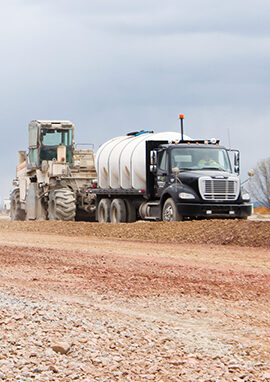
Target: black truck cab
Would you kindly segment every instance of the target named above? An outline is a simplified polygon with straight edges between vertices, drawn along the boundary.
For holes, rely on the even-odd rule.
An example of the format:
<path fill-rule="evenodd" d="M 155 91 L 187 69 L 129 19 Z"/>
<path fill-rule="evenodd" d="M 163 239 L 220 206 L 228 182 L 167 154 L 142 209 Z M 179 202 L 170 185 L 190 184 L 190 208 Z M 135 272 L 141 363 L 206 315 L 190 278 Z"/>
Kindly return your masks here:
<path fill-rule="evenodd" d="M 219 141 L 211 140 L 207 141 L 182 141 L 174 143 L 166 143 L 150 141 L 146 143 L 148 156 L 147 177 L 147 196 L 152 201 L 148 205 L 146 218 L 156 217 L 166 221 L 182 220 L 184 218 L 227 217 L 236 218 L 247 218 L 251 213 L 251 206 L 248 195 L 241 192 L 239 173 L 239 152 L 234 149 L 234 167 L 232 166 L 228 152 L 233 151 L 219 145 Z"/>

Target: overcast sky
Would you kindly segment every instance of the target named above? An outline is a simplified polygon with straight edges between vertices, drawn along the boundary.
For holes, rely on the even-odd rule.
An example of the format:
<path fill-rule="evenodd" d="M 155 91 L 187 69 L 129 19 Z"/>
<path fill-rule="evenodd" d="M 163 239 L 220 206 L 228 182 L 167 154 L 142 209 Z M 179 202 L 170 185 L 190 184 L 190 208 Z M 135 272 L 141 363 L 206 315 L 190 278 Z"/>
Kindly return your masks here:
<path fill-rule="evenodd" d="M 269 157 L 270 126 L 270 0 L 165 0 L 0 0 L 0 75 L 1 187 L 0 193 L 2 197 L 8 196 L 17 163 L 17 151 L 27 149 L 28 122 L 34 119 L 68 119 L 76 124 L 76 142 L 93 142 L 96 149 L 108 139 L 134 130 L 150 129 L 156 132 L 178 130 L 178 113 L 185 113 L 185 134 L 195 138 L 220 138 L 222 143 L 227 146 L 229 134 L 232 147 L 241 150 L 242 181 L 246 179 L 246 171 L 255 165 L 258 160 Z"/>

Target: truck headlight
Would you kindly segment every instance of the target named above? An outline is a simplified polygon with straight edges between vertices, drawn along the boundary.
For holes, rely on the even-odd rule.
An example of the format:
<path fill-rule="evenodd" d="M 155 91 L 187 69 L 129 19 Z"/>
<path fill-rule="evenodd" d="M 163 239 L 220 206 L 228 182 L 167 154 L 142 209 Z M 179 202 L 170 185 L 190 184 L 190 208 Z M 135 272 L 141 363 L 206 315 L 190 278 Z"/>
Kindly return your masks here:
<path fill-rule="evenodd" d="M 193 194 L 189 193 L 188 193 L 183 192 L 179 193 L 179 198 L 184 199 L 195 199 L 195 196 Z"/>
<path fill-rule="evenodd" d="M 250 195 L 248 193 L 244 193 L 243 195 L 242 193 L 242 200 L 247 201 L 251 200 L 250 199 Z"/>

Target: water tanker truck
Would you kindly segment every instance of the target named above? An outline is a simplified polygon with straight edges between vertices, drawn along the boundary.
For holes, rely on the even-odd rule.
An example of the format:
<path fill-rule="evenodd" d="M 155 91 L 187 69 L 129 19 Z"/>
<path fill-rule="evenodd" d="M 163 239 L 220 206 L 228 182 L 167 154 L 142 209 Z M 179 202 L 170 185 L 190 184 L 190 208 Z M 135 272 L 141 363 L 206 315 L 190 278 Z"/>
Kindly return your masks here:
<path fill-rule="evenodd" d="M 183 116 L 180 116 L 181 126 L 181 132 L 167 132 L 154 134 L 150 131 L 144 131 L 136 132 L 112 139 L 105 143 L 98 149 L 95 161 L 98 181 L 96 186 L 89 188 L 88 193 L 96 195 L 96 219 L 100 222 L 133 222 L 138 219 L 149 220 L 178 221 L 185 219 L 208 218 L 231 218 L 246 219 L 251 213 L 251 206 L 248 194 L 242 192 L 240 185 L 239 172 L 239 150 L 230 150 L 220 145 L 218 140 L 193 140 L 183 134 Z M 231 163 L 229 152 L 233 152 L 235 163 Z"/>

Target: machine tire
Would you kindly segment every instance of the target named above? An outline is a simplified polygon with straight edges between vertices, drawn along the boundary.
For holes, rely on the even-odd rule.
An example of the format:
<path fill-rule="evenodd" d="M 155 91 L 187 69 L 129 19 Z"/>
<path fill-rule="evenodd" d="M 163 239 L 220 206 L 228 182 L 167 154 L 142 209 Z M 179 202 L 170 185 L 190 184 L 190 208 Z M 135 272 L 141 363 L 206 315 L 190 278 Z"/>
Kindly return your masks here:
<path fill-rule="evenodd" d="M 122 199 L 113 199 L 110 209 L 110 221 L 113 223 L 122 223 L 127 221 L 127 211 L 125 201 Z"/>
<path fill-rule="evenodd" d="M 20 193 L 19 189 L 14 189 L 11 195 L 11 201 L 10 214 L 11 220 L 17 220 L 24 221 L 26 217 L 26 214 L 24 210 L 22 209 L 21 208 L 20 197 Z"/>
<path fill-rule="evenodd" d="M 125 199 L 126 209 L 127 215 L 126 222 L 130 223 L 135 222 L 136 222 L 136 209 L 133 202 L 131 200 Z"/>
<path fill-rule="evenodd" d="M 48 205 L 48 219 L 51 220 L 74 221 L 76 212 L 76 205 L 74 193 L 68 188 L 60 188 L 62 189 L 57 189 L 50 191 Z"/>
<path fill-rule="evenodd" d="M 99 223 L 106 223 L 110 222 L 110 211 L 111 203 L 110 199 L 106 198 L 102 198 L 104 199 L 101 199 L 98 205 L 97 212 L 97 219 Z"/>
<path fill-rule="evenodd" d="M 177 206 L 172 198 L 168 198 L 165 202 L 163 207 L 162 214 L 162 220 L 166 222 L 179 221 L 183 220 L 183 218 L 178 212 Z"/>

